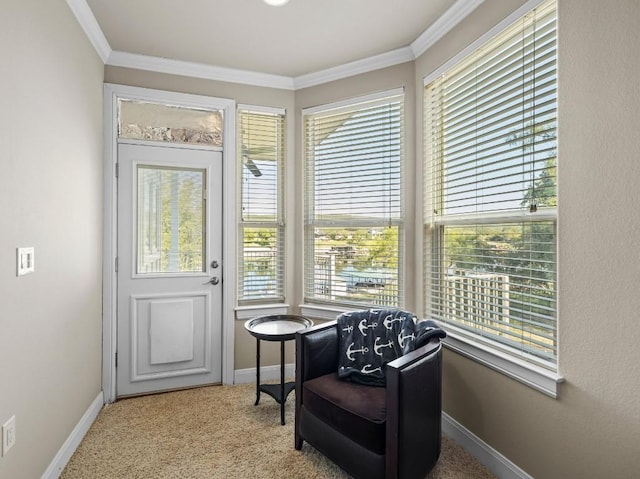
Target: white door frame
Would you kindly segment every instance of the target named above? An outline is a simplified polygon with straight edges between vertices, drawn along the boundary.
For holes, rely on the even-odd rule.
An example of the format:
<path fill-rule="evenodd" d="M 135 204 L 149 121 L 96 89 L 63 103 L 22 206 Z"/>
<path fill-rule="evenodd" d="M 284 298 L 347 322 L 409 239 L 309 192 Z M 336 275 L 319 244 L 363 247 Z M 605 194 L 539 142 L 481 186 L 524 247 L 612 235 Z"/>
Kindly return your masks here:
<path fill-rule="evenodd" d="M 116 400 L 116 356 L 117 336 L 116 332 L 117 294 L 117 276 L 115 270 L 117 251 L 117 183 L 116 179 L 117 149 L 117 113 L 118 99 L 122 98 L 189 107 L 215 109 L 223 110 L 223 255 L 222 340 L 222 384 L 233 384 L 234 376 L 234 309 L 236 301 L 236 270 L 235 266 L 236 250 L 236 169 L 235 165 L 236 149 L 236 105 L 234 100 L 157 90 L 106 83 L 104 87 L 104 129 L 103 254 L 103 351 L 102 384 L 104 399 L 107 404 Z"/>

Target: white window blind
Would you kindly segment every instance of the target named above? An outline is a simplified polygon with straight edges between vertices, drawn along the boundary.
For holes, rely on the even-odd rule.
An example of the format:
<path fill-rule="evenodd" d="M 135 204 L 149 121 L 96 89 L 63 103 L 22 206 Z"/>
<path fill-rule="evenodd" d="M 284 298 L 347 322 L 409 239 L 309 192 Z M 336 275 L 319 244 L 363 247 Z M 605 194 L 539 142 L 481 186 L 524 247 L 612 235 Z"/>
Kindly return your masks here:
<path fill-rule="evenodd" d="M 283 206 L 283 184 L 285 145 L 285 115 L 283 111 L 248 107 L 240 107 L 238 114 L 238 145 L 241 206 L 239 235 L 239 272 L 238 294 L 239 302 L 245 304 L 249 302 L 284 300 L 284 229 Z"/>
<path fill-rule="evenodd" d="M 556 242 L 557 195 L 556 190 L 557 147 L 556 126 L 556 2 L 546 1 L 440 76 L 425 86 L 425 201 L 425 314 L 455 327 L 456 332 L 513 356 L 555 370 L 557 355 Z"/>
<path fill-rule="evenodd" d="M 304 275 L 305 301 L 371 306 L 400 306 L 403 302 L 403 293 L 401 271 L 403 234 L 402 186 L 403 138 L 403 92 L 399 90 L 353 101 L 349 104 L 335 104 L 304 111 L 304 146 L 306 167 L 305 230 L 305 262 Z"/>

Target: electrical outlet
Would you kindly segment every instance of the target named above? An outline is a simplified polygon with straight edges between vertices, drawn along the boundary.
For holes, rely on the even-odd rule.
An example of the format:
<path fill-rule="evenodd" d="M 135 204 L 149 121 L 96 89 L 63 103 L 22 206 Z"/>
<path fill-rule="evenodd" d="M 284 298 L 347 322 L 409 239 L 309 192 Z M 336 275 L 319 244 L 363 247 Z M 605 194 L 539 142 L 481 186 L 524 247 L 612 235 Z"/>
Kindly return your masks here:
<path fill-rule="evenodd" d="M 15 445 L 16 441 L 16 423 L 15 416 L 12 416 L 9 420 L 2 425 L 2 456 L 6 455 L 9 450 Z"/>

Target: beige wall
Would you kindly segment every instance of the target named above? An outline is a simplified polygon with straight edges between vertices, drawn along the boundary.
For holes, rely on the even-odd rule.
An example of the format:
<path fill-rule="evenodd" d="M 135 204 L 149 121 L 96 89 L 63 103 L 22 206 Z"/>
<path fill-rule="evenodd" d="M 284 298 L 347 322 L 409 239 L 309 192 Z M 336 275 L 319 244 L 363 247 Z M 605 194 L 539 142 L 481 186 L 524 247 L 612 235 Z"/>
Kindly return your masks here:
<path fill-rule="evenodd" d="M 0 461 L 0 478 L 31 479 L 41 476 L 101 389 L 102 139 L 102 89 L 103 65 L 64 0 L 7 0 L 2 2 L 0 21 L 0 293 L 0 424 L 15 414 L 17 427 L 17 444 Z M 16 278 L 15 250 L 18 246 L 35 246 L 35 274 Z"/>
<path fill-rule="evenodd" d="M 554 400 L 452 352 L 445 352 L 444 410 L 535 478 L 633 478 L 640 474 L 640 347 L 640 327 L 638 322 L 640 271 L 638 184 L 640 180 L 640 137 L 636 131 L 640 121 L 640 90 L 637 79 L 640 74 L 640 3 L 635 0 L 606 2 L 595 0 L 559 0 L 559 357 L 559 369 L 567 381 L 561 386 L 559 399 Z M 421 86 L 423 78 L 522 2 L 517 1 L 487 0 L 472 15 L 416 61 L 416 82 Z"/>

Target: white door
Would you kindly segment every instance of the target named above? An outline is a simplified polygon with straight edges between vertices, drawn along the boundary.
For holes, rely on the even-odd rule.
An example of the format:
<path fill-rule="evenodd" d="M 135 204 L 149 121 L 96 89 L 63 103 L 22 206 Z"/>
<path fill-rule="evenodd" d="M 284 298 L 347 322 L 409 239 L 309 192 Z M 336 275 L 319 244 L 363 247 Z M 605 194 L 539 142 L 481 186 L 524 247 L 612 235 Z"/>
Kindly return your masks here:
<path fill-rule="evenodd" d="M 222 153 L 216 150 L 168 146 L 154 146 L 121 143 L 118 147 L 119 176 L 118 181 L 118 254 L 117 387 L 118 397 L 222 382 L 222 370 Z"/>

